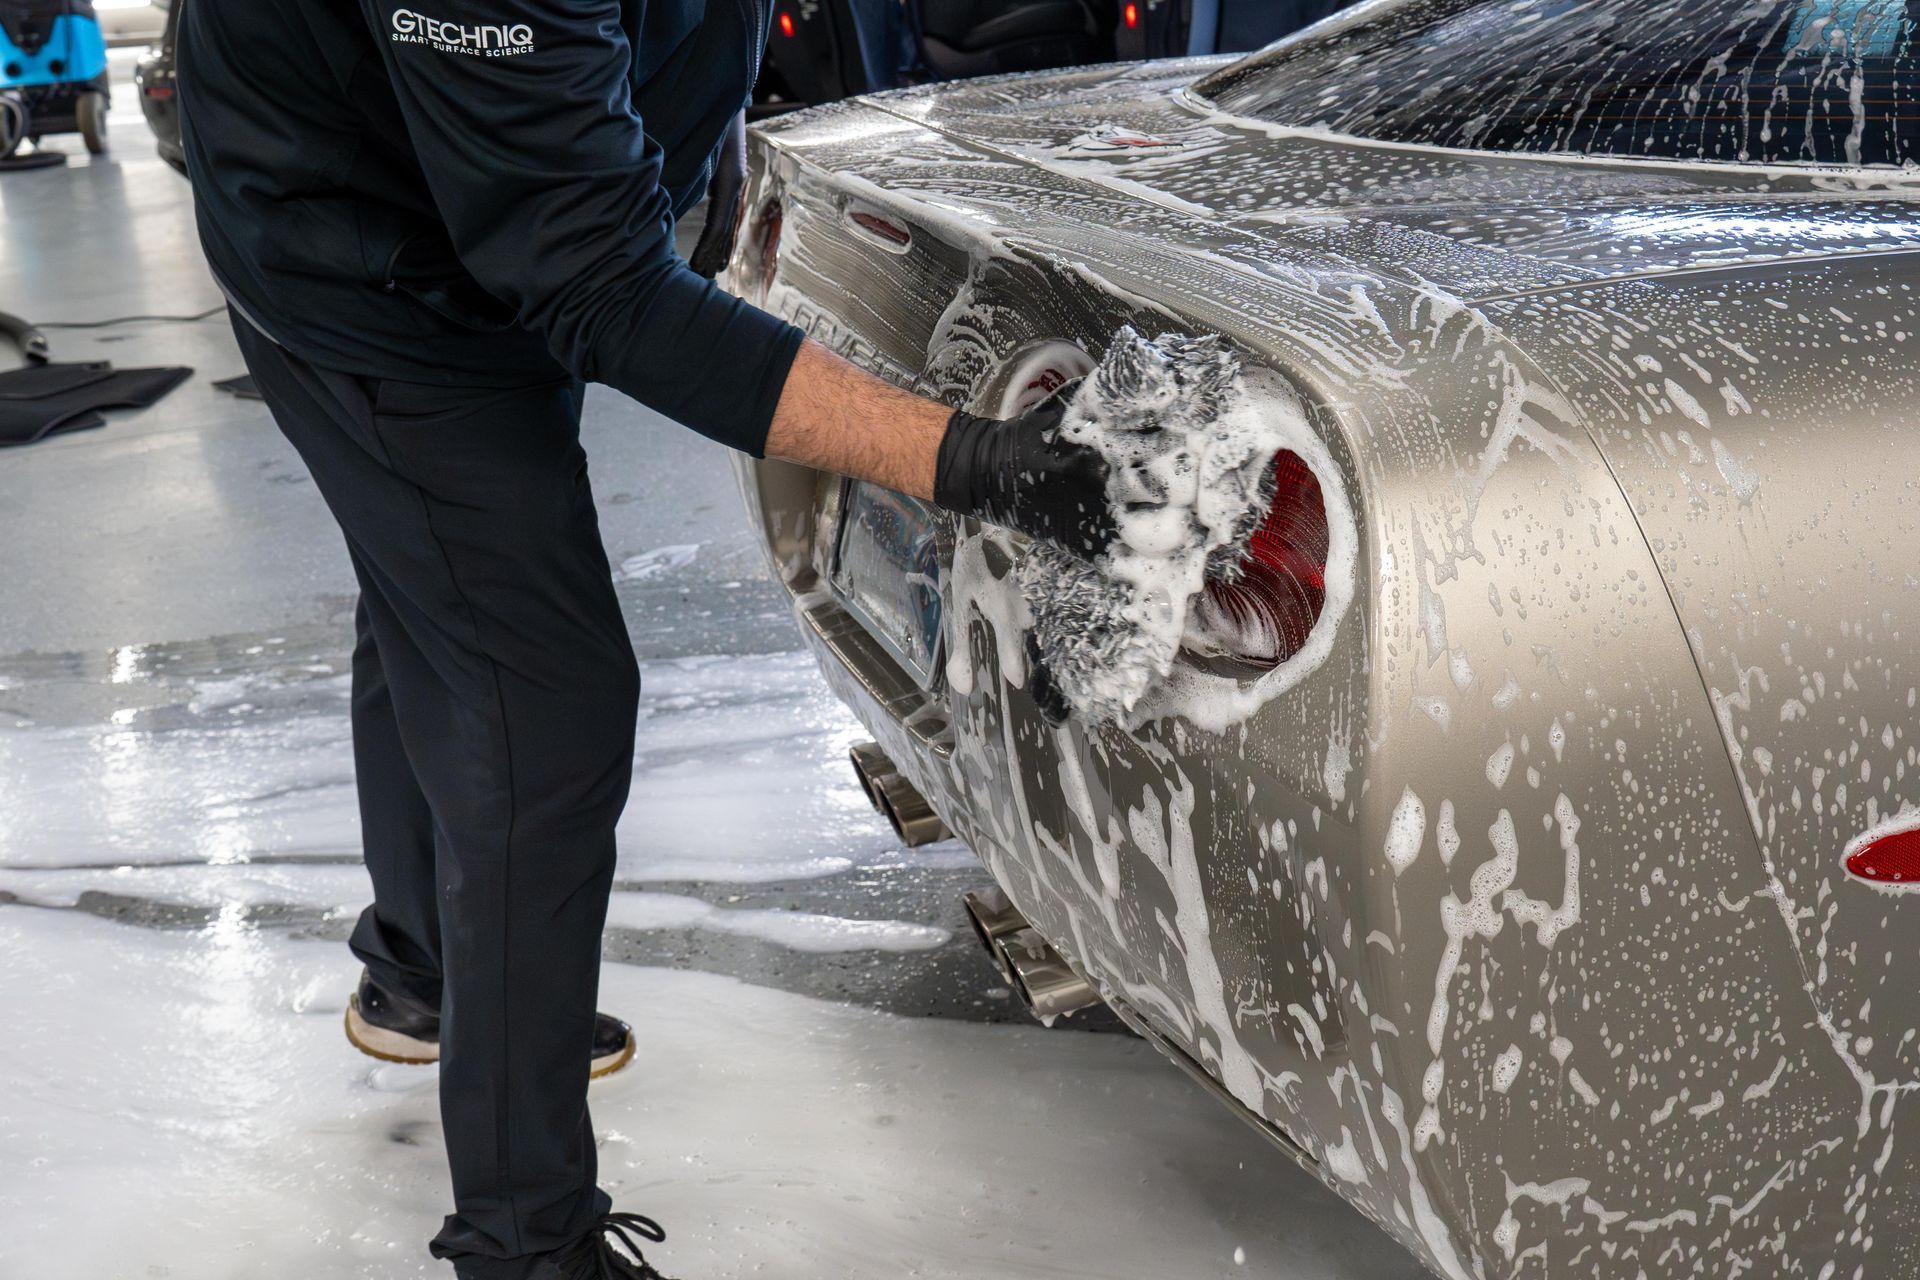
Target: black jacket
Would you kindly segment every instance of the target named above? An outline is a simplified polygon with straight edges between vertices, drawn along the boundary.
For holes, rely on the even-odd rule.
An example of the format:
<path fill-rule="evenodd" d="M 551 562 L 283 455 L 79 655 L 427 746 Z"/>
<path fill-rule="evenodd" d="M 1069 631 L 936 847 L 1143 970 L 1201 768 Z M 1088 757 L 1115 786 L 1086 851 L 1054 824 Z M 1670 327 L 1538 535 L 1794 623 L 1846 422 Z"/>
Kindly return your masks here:
<path fill-rule="evenodd" d="M 508 386 L 571 375 L 607 384 L 723 443 L 757 454 L 801 335 L 691 272 L 674 250 L 673 221 L 701 198 L 723 128 L 747 100 L 764 44 L 767 0 L 192 0 L 182 17 L 179 76 L 184 145 L 203 243 L 218 281 L 242 314 L 298 357 L 339 371 L 414 381 Z"/>

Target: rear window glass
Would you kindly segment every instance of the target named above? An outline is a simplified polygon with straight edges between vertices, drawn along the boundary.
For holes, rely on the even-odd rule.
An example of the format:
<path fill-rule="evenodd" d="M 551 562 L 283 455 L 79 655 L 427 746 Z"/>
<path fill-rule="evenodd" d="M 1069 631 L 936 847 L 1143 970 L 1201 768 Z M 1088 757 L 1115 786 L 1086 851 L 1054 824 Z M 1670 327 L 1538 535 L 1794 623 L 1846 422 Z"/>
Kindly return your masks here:
<path fill-rule="evenodd" d="M 1195 86 L 1198 94 L 1237 114 L 1387 141 L 1486 150 L 1774 164 L 1904 166 L 1920 161 L 1920 0 L 1406 0 L 1369 5 L 1248 58 Z"/>

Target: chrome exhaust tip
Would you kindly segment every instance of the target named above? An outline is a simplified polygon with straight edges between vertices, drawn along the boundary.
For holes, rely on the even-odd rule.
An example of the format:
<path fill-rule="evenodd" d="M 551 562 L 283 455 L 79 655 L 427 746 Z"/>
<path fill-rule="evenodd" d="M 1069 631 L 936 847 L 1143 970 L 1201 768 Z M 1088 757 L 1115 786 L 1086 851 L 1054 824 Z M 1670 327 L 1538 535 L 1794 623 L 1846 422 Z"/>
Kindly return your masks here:
<path fill-rule="evenodd" d="M 1032 1015 L 1046 1023 L 1102 1002 L 1098 992 L 1034 928 L 1024 927 L 994 939 L 994 947 L 1013 988 Z"/>
<path fill-rule="evenodd" d="M 1024 917 L 998 886 L 994 885 L 964 894 L 963 901 L 971 926 L 984 951 L 1006 972 L 1005 966 L 996 944 L 998 939 L 1028 927 Z M 1008 982 L 1012 984 L 1012 975 L 1007 973 Z"/>
<path fill-rule="evenodd" d="M 900 840 L 910 848 L 950 838 L 951 832 L 922 795 L 895 767 L 875 743 L 855 744 L 850 750 L 850 760 L 856 775 L 874 808 L 886 818 Z"/>
<path fill-rule="evenodd" d="M 993 885 L 963 895 L 963 903 L 976 937 L 996 964 L 1007 983 L 1036 1018 L 1046 1022 L 1104 1002 L 1096 989 L 1085 979 L 1028 922 L 1000 887 Z"/>
<path fill-rule="evenodd" d="M 900 839 L 911 848 L 950 838 L 950 831 L 921 794 L 900 773 L 890 773 L 879 778 L 876 783 L 881 799 L 881 811 L 889 820 Z"/>
<path fill-rule="evenodd" d="M 881 796 L 874 782 L 876 777 L 894 772 L 892 764 L 874 742 L 854 744 L 849 750 L 849 759 L 857 779 L 874 810 L 884 812 Z"/>

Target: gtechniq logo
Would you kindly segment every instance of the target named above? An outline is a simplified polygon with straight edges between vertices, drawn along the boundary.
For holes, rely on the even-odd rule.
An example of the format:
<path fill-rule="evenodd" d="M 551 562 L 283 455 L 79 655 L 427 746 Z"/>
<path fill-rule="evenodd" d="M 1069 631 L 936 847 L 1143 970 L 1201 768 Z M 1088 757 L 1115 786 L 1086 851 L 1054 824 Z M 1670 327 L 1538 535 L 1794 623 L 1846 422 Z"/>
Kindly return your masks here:
<path fill-rule="evenodd" d="M 534 52 L 534 34 L 530 25 L 524 23 L 464 25 L 432 18 L 402 7 L 393 13 L 391 38 L 394 42 L 423 44 L 441 52 L 484 57 L 501 57 L 528 54 Z"/>

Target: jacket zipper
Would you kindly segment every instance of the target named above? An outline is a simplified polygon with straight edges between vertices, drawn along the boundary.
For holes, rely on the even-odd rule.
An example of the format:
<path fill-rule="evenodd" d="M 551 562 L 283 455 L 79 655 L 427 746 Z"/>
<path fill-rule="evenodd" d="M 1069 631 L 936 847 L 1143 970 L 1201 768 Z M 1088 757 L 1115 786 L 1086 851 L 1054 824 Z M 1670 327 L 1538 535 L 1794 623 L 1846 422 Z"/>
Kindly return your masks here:
<path fill-rule="evenodd" d="M 746 94 L 747 101 L 751 102 L 754 88 L 764 60 L 766 42 L 768 38 L 766 10 L 774 0 L 742 0 L 751 9 L 755 36 L 749 52 L 751 77 Z"/>

